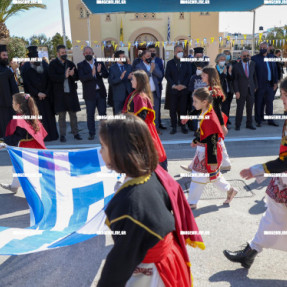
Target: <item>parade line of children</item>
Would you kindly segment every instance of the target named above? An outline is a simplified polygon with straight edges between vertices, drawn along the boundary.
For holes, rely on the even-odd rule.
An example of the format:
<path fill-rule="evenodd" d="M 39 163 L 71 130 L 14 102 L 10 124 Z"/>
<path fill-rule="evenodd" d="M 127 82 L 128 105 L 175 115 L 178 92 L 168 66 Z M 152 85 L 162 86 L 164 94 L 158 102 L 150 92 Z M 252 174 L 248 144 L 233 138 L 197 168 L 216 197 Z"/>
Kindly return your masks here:
<path fill-rule="evenodd" d="M 126 175 L 124 182 L 116 188 L 116 193 L 105 210 L 107 226 L 114 231 L 126 231 L 126 236 L 113 235 L 114 245 L 107 257 L 98 285 L 100 287 L 110 286 L 127 287 L 172 287 L 176 286 L 185 287 L 193 286 L 190 262 L 185 244 L 203 249 L 206 247 L 200 235 L 191 209 L 195 209 L 206 184 L 210 182 L 228 195 L 223 204 L 229 204 L 237 194 L 236 190 L 228 183 L 220 172 L 220 168 L 223 163 L 230 166 L 230 161 L 223 141 L 227 132 L 220 106 L 224 98 L 215 68 L 205 67 L 201 76 L 208 86 L 193 91 L 193 107 L 201 112 L 201 119 L 198 123 L 198 129 L 191 146 L 196 148 L 196 153 L 189 170 L 196 176 L 192 177 L 187 200 L 180 186 L 167 172 L 167 161 L 165 152 L 154 126 L 153 102 L 150 90 L 148 76 L 142 71 L 138 71 L 133 74 L 132 83 L 135 90 L 127 97 L 123 112 L 127 114 L 124 120 L 113 119 L 100 121 L 100 132 L 101 154 L 108 168 Z M 283 178 L 278 177 L 271 180 L 266 192 L 267 209 L 262 218 L 255 236 L 244 249 L 235 252 L 224 250 L 224 254 L 230 261 L 239 263 L 246 268 L 250 268 L 256 255 L 265 247 L 287 251 L 286 237 L 278 235 L 264 236 L 265 231 L 287 230 L 287 185 Z M 34 148 L 45 148 L 43 141 L 46 133 L 39 120 L 12 120 L 8 126 L 3 142 L 10 145 Z M 279 156 L 276 160 L 242 170 L 240 175 L 247 180 L 253 177 L 260 178 L 266 173 L 282 173 L 287 171 L 287 119 L 284 124 Z M 38 115 L 36 105 L 28 94 L 14 94 L 13 99 L 13 108 L 18 115 Z M 285 111 L 287 111 L 287 77 L 280 84 L 281 95 Z M 0 185 L 16 193 L 19 184 Z M 180 231 L 192 231 L 192 235 L 184 235 Z M 184 125 L 188 120 L 182 120 Z"/>

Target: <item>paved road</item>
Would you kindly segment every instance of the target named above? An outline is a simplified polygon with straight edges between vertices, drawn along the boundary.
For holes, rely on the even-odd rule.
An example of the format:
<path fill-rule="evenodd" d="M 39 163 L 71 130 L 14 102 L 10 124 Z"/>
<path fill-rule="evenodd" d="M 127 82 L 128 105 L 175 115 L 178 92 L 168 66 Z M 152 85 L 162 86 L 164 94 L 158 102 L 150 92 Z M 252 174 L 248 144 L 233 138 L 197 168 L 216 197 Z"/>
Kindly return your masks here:
<path fill-rule="evenodd" d="M 196 249 L 188 248 L 191 261 L 195 287 L 207 287 L 211 286 L 220 287 L 262 287 L 287 287 L 287 272 L 286 253 L 273 250 L 266 250 L 258 256 L 252 268 L 248 271 L 226 260 L 222 253 L 223 249 L 228 248 L 234 250 L 252 238 L 255 233 L 262 214 L 265 210 L 263 201 L 267 182 L 258 185 L 252 180 L 243 182 L 239 176 L 240 170 L 256 163 L 263 163 L 278 156 L 281 127 L 276 128 L 265 125 L 254 132 L 243 128 L 239 133 L 232 128 L 226 140 L 226 146 L 232 161 L 232 170 L 225 174 L 227 180 L 240 187 L 240 192 L 228 208 L 222 205 L 224 195 L 217 192 L 209 186 L 203 195 L 203 199 L 199 203 L 199 207 L 194 213 L 200 230 L 209 232 L 209 235 L 203 236 L 207 249 L 203 251 Z M 71 287 L 81 287 L 96 286 L 106 256 L 112 245 L 112 241 L 110 237 L 99 236 L 86 242 L 64 248 L 35 254 L 19 256 L 0 256 L 0 286 L 25 287 L 44 287 L 48 286 Z M 188 187 L 189 181 L 179 176 L 182 171 L 178 165 L 188 163 L 194 154 L 188 143 L 192 138 L 192 134 L 184 135 L 179 133 L 172 137 L 168 132 L 164 132 L 162 137 L 169 161 L 169 171 L 172 176 L 181 183 L 184 188 Z M 25 227 L 29 225 L 29 217 L 27 204 L 22 191 L 15 196 L 0 188 L 0 226 Z M 12 174 L 10 161 L 6 151 L 1 151 L 0 156 L 0 181 L 9 182 Z M 58 141 L 49 143 L 48 146 L 58 147 L 60 144 L 64 149 L 68 145 L 80 148 L 84 145 L 96 145 L 98 140 L 91 142 L 85 139 L 79 144 L 69 135 L 67 145 L 61 145 Z M 86 131 L 84 109 L 79 116 L 83 136 L 88 136 Z M 275 100 L 275 109 L 278 113 L 282 110 L 280 100 Z M 167 112 L 164 112 L 165 122 L 168 126 Z M 235 107 L 233 102 L 232 111 L 233 116 Z M 99 254 L 96 250 L 100 250 Z"/>

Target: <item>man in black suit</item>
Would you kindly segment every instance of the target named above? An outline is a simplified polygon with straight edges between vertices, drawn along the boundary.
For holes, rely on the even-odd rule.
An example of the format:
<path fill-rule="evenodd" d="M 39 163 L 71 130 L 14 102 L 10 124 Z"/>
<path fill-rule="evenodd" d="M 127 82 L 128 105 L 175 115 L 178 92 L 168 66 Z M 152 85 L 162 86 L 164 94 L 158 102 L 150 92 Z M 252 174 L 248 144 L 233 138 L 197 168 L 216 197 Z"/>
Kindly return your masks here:
<path fill-rule="evenodd" d="M 268 45 L 265 41 L 260 44 L 260 52 L 258 55 L 252 56 L 251 60 L 255 62 L 256 66 L 256 73 L 258 84 L 258 88 L 255 95 L 255 119 L 257 123 L 257 127 L 261 127 L 261 122 L 264 118 L 264 103 L 266 106 L 266 115 L 273 115 L 273 108 L 274 92 L 278 86 L 278 74 L 277 67 L 276 63 L 272 61 L 274 55 L 268 53 Z M 278 124 L 272 120 L 268 120 L 268 124 L 274 126 L 278 126 Z"/>
<path fill-rule="evenodd" d="M 86 105 L 87 119 L 87 124 L 89 132 L 89 140 L 94 140 L 96 132 L 95 125 L 95 112 L 97 107 L 99 115 L 102 116 L 106 115 L 106 99 L 107 95 L 105 86 L 102 78 L 108 78 L 108 72 L 103 62 L 99 62 L 93 57 L 94 53 L 92 48 L 88 46 L 84 48 L 83 53 L 85 60 L 79 63 L 78 62 L 79 78 L 82 83 L 83 87 L 83 97 L 85 101 Z"/>
<path fill-rule="evenodd" d="M 176 45 L 174 48 L 174 59 L 167 62 L 165 77 L 167 81 L 171 88 L 170 111 L 170 115 L 171 119 L 172 127 L 170 134 L 175 134 L 177 130 L 177 110 L 179 106 L 180 111 L 180 115 L 187 115 L 187 98 L 189 93 L 187 88 L 191 77 L 191 67 L 190 63 L 186 62 L 181 62 L 180 60 L 183 56 L 183 47 L 180 45 Z M 183 133 L 188 133 L 186 125 L 182 125 L 181 128 Z"/>
<path fill-rule="evenodd" d="M 244 107 L 246 101 L 246 112 L 247 116 L 246 127 L 253 130 L 257 129 L 252 125 L 252 113 L 254 101 L 255 92 L 257 88 L 257 79 L 255 69 L 255 63 L 250 60 L 249 50 L 243 50 L 241 53 L 241 60 L 238 64 L 234 66 L 233 71 L 233 85 L 236 96 L 237 107 L 236 112 L 236 121 L 235 125 L 236 125 L 235 129 L 240 131 L 240 125 L 241 125 Z"/>
<path fill-rule="evenodd" d="M 58 45 L 57 48 L 57 58 L 51 61 L 48 70 L 52 86 L 54 109 L 55 113 L 59 114 L 59 118 L 60 142 L 66 142 L 66 114 L 68 111 L 70 118 L 70 123 L 72 131 L 74 138 L 78 140 L 82 140 L 78 132 L 78 125 L 76 112 L 81 111 L 77 91 L 77 86 L 76 82 L 78 79 L 78 73 L 75 64 L 67 59 L 67 54 L 65 45 Z"/>
<path fill-rule="evenodd" d="M 121 60 L 111 66 L 109 70 L 109 83 L 112 89 L 113 96 L 114 114 L 120 114 L 124 106 L 125 101 L 127 97 L 132 91 L 131 79 L 132 75 L 132 66 L 126 63 L 125 51 L 120 50 L 115 52 L 115 58 L 119 58 Z"/>

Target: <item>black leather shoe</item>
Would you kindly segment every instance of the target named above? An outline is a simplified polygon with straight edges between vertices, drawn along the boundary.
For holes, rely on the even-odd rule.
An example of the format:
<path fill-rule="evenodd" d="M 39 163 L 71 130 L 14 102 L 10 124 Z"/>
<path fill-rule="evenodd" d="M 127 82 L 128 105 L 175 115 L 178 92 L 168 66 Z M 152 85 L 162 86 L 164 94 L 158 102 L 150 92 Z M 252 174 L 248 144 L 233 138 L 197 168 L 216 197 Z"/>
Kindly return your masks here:
<path fill-rule="evenodd" d="M 60 136 L 60 142 L 66 142 L 66 137 L 64 136 Z"/>
<path fill-rule="evenodd" d="M 247 129 L 256 130 L 256 129 L 253 125 L 250 125 L 246 126 Z"/>
<path fill-rule="evenodd" d="M 253 263 L 255 258 L 258 253 L 256 250 L 251 249 L 250 245 L 247 243 L 246 247 L 242 250 L 236 251 L 234 252 L 226 250 L 223 251 L 224 254 L 227 259 L 233 262 L 237 262 L 242 264 L 241 265 L 245 268 L 249 269 Z"/>
<path fill-rule="evenodd" d="M 186 125 L 182 125 L 181 127 L 182 133 L 187 134 L 188 133 L 188 129 L 187 129 Z"/>
<path fill-rule="evenodd" d="M 163 125 L 161 124 L 160 123 L 159 128 L 164 130 L 168 128 Z"/>
<path fill-rule="evenodd" d="M 236 126 L 235 129 L 235 130 L 239 131 L 240 130 L 240 126 Z"/>
<path fill-rule="evenodd" d="M 172 131 L 171 129 L 170 134 L 175 134 L 177 132 L 176 128 L 172 128 Z"/>
<path fill-rule="evenodd" d="M 79 134 L 75 134 L 77 135 L 74 135 L 74 139 L 78 140 L 82 140 L 81 136 Z"/>
<path fill-rule="evenodd" d="M 261 127 L 261 123 L 257 123 L 256 125 L 257 127 Z"/>
<path fill-rule="evenodd" d="M 95 135 L 89 135 L 88 140 L 94 140 L 95 139 Z"/>
<path fill-rule="evenodd" d="M 268 124 L 269 125 L 278 127 L 280 125 L 278 124 L 277 123 L 273 121 L 269 121 Z"/>

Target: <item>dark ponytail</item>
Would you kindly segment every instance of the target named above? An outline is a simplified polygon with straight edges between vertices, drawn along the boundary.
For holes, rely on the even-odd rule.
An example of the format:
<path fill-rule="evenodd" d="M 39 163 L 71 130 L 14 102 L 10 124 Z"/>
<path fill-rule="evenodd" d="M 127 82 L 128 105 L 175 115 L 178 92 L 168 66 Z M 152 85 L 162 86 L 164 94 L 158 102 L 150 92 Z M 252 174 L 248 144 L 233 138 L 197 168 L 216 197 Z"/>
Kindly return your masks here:
<path fill-rule="evenodd" d="M 20 111 L 21 115 L 30 117 L 30 119 L 25 119 L 26 122 L 30 124 L 35 132 L 36 133 L 40 130 L 39 121 L 39 114 L 38 109 L 33 98 L 28 94 L 22 93 L 18 93 L 13 95 L 13 98 L 16 103 L 20 105 Z"/>

